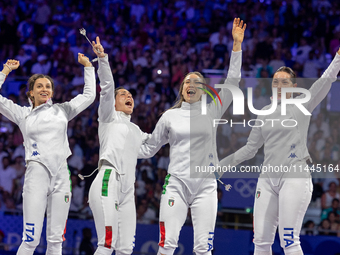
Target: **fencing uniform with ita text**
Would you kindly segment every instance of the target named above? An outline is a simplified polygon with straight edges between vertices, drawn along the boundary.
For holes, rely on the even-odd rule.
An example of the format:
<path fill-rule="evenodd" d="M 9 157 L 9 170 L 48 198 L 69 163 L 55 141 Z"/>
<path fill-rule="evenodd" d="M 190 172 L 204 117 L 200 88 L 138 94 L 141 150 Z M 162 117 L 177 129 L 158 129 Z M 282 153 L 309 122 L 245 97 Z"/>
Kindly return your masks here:
<path fill-rule="evenodd" d="M 236 165 L 255 156 L 259 148 L 264 144 L 264 160 L 262 170 L 266 166 L 267 172 L 262 172 L 258 181 L 255 197 L 254 212 L 254 233 L 255 255 L 271 255 L 271 246 L 274 240 L 277 227 L 279 227 L 279 232 L 281 245 L 286 254 L 299 255 L 303 254 L 300 245 L 299 237 L 303 219 L 310 201 L 312 193 L 312 183 L 306 160 L 310 158 L 307 147 L 307 134 L 311 115 L 306 115 L 295 105 L 287 105 L 286 115 L 282 115 L 280 102 L 274 113 L 267 116 L 259 116 L 257 120 L 257 127 L 253 127 L 246 145 L 220 162 L 223 166 L 232 165 Z M 311 94 L 311 99 L 302 105 L 310 112 L 323 100 L 330 90 L 332 82 L 335 81 L 340 68 L 340 57 L 337 53 L 335 58 L 319 80 L 315 82 L 309 90 Z M 269 172 L 274 166 L 278 167 L 282 166 L 287 167 L 285 171 Z M 271 105 L 262 108 L 264 110 L 269 109 Z M 264 119 L 277 120 L 274 123 Z M 298 123 L 294 126 L 293 120 Z M 303 98 L 303 95 L 296 98 Z M 260 126 L 261 122 L 265 125 Z"/>
<path fill-rule="evenodd" d="M 99 172 L 92 184 L 89 193 L 89 203 L 94 217 L 98 240 L 98 247 L 95 254 L 110 254 L 115 250 L 117 255 L 128 254 L 132 253 L 134 245 L 136 225 L 136 213 L 134 197 L 134 192 L 135 172 L 137 161 L 137 157 L 142 141 L 146 139 L 148 135 L 142 132 L 139 127 L 130 121 L 131 117 L 123 112 L 115 110 L 115 106 L 114 83 L 107 55 L 99 60 L 99 66 L 98 73 L 100 81 L 101 90 L 100 95 L 100 102 L 98 111 L 99 119 L 99 131 L 100 151 Z"/>
<path fill-rule="evenodd" d="M 66 160 L 71 154 L 68 143 L 67 130 L 68 121 L 72 119 L 78 114 L 89 106 L 95 100 L 95 75 L 93 67 L 84 67 L 85 80 L 84 93 L 77 96 L 69 102 L 58 104 L 53 104 L 51 98 L 45 103 L 36 107 L 22 107 L 13 103 L 12 101 L 0 96 L 0 113 L 18 125 L 22 133 L 24 140 L 26 169 L 23 191 L 23 210 L 24 226 L 22 243 L 17 254 L 22 255 L 31 255 L 39 243 L 43 225 L 45 210 L 47 215 L 47 224 L 46 228 L 47 244 L 47 249 L 46 254 L 57 255 L 61 255 L 62 250 L 61 247 L 63 239 L 64 231 L 66 231 L 66 223 L 71 197 L 71 186 L 69 172 L 67 166 Z M 2 85 L 6 77 L 1 71 L 0 76 L 0 85 Z"/>
<path fill-rule="evenodd" d="M 194 253 L 199 254 L 210 255 L 213 247 L 214 230 L 217 212 L 217 184 L 214 176 L 206 172 L 195 172 L 196 167 L 207 167 L 218 163 L 216 144 L 216 134 L 217 126 L 213 128 L 213 119 L 220 119 L 232 101 L 232 95 L 228 88 L 223 88 L 219 94 L 222 102 L 222 106 L 213 102 L 207 105 L 207 114 L 203 116 L 201 108 L 201 101 L 190 104 L 183 101 L 180 108 L 171 109 L 165 112 L 158 122 L 150 138 L 142 145 L 139 157 L 144 158 L 151 157 L 166 143 L 170 143 L 170 161 L 161 199 L 160 208 L 160 231 L 159 254 L 173 254 L 178 244 L 179 234 L 187 216 L 188 207 L 191 211 L 194 233 Z M 238 86 L 241 76 L 242 51 L 232 52 L 229 72 L 225 83 L 231 85 Z"/>

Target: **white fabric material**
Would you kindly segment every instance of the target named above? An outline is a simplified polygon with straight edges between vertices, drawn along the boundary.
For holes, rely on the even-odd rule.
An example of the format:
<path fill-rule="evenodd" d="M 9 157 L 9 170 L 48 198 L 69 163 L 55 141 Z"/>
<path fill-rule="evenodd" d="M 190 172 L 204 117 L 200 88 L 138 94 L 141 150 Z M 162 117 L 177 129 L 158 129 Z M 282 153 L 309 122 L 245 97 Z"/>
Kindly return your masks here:
<path fill-rule="evenodd" d="M 299 164 L 310 158 L 307 146 L 307 134 L 310 121 L 310 116 L 305 115 L 294 105 L 287 105 L 287 115 L 281 116 L 281 107 L 278 106 L 274 113 L 268 116 L 259 116 L 258 119 L 262 120 L 265 124 L 261 127 L 253 127 L 248 139 L 247 144 L 233 154 L 221 160 L 220 164 L 224 166 L 231 165 L 237 165 L 246 160 L 253 158 L 260 147 L 264 144 L 264 151 L 265 157 L 263 165 L 266 166 L 287 166 Z M 315 82 L 309 90 L 311 94 L 311 98 L 309 102 L 305 103 L 304 106 L 310 113 L 323 100 L 331 88 L 331 84 L 335 81 L 340 68 L 340 55 L 336 54 L 335 58 L 320 79 Z M 293 119 L 298 122 L 298 126 L 290 128 L 282 127 L 280 122 L 285 119 Z M 270 178 L 275 177 L 276 181 L 272 178 L 278 186 L 277 180 L 282 177 L 284 173 L 282 171 L 271 176 L 267 173 L 263 174 Z M 264 119 L 280 119 L 274 122 L 274 129 L 271 122 Z M 293 153 L 298 157 L 289 157 Z M 263 109 L 271 108 L 270 104 Z M 292 125 L 291 123 L 286 125 Z"/>
<path fill-rule="evenodd" d="M 271 244 L 255 244 L 254 255 L 272 255 L 272 251 Z"/>
<path fill-rule="evenodd" d="M 188 208 L 191 208 L 191 213 L 194 231 L 194 251 L 197 254 L 210 254 L 213 246 L 212 242 L 216 220 L 217 206 L 217 196 L 216 191 L 217 185 L 215 179 L 206 179 L 206 180 L 195 194 L 191 193 L 183 182 L 176 177 L 170 176 L 168 180 L 168 185 L 164 185 L 163 193 L 161 197 L 160 208 L 160 214 L 159 218 L 160 224 L 164 223 L 165 235 L 160 234 L 160 241 L 159 246 L 160 252 L 168 255 L 173 253 L 177 247 L 179 235 L 181 229 L 186 219 Z M 162 244 L 162 240 L 164 240 L 164 244 Z"/>
<path fill-rule="evenodd" d="M 98 246 L 98 247 L 95 252 L 94 255 L 111 255 L 114 250 L 112 249 L 114 248 L 111 248 L 109 249 L 103 246 Z"/>
<path fill-rule="evenodd" d="M 61 254 L 62 248 L 62 243 L 48 243 L 47 246 L 46 254 L 49 255 L 61 255 L 62 253 Z"/>
<path fill-rule="evenodd" d="M 122 183 L 121 181 L 121 177 L 111 165 L 103 165 L 99 171 L 99 172 L 92 184 L 89 193 L 89 203 L 94 217 L 97 235 L 98 237 L 98 247 L 95 254 L 111 254 L 114 249 L 115 251 L 124 254 L 131 254 L 134 247 L 136 224 L 136 213 L 134 197 L 134 189 L 130 189 L 127 193 L 120 192 Z M 107 188 L 107 195 L 103 195 L 102 191 L 104 174 L 107 169 L 111 170 Z M 112 236 L 111 247 L 105 246 L 106 234 L 106 227 L 112 227 Z"/>
<path fill-rule="evenodd" d="M 255 248 L 254 255 L 272 255 L 272 252 L 270 247 L 270 251 L 259 251 L 257 246 L 255 244 Z"/>
<path fill-rule="evenodd" d="M 216 146 L 216 134 L 217 126 L 213 128 L 213 119 L 220 119 L 232 101 L 232 95 L 228 88 L 223 88 L 219 93 L 223 106 L 218 102 L 215 106 L 214 101 L 207 105 L 207 115 L 201 115 L 201 101 L 191 104 L 183 102 L 181 108 L 172 109 L 165 112 L 158 122 L 150 138 L 142 146 L 139 154 L 139 158 L 146 158 L 154 156 L 161 147 L 166 143 L 170 143 L 170 164 L 168 168 L 168 173 L 178 178 L 185 183 L 191 193 L 196 193 L 202 183 L 209 175 L 205 173 L 198 173 L 196 176 L 195 166 L 208 166 L 211 164 L 216 165 L 218 161 Z M 242 51 L 232 53 L 230 62 L 231 64 L 225 84 L 238 86 L 241 78 L 241 71 Z"/>
<path fill-rule="evenodd" d="M 130 121 L 131 116 L 119 111 L 115 111 L 114 82 L 108 60 L 107 54 L 104 58 L 99 58 L 99 66 L 98 73 L 100 81 L 101 92 L 100 93 L 100 104 L 98 109 L 99 121 L 99 130 L 98 128 L 100 147 L 100 159 L 99 168 L 105 160 L 115 167 L 116 171 L 121 175 L 122 187 L 122 192 L 127 192 L 133 187 L 135 180 L 135 170 L 139 148 L 142 143 L 148 136 L 148 134 L 141 131 L 139 127 Z"/>
<path fill-rule="evenodd" d="M 69 121 L 86 108 L 95 100 L 95 75 L 93 67 L 84 67 L 85 78 L 84 93 L 79 95 L 68 102 L 60 104 L 53 104 L 50 98 L 46 103 L 32 109 L 32 107 L 22 107 L 13 103 L 12 101 L 0 95 L 0 113 L 19 126 L 21 132 L 24 138 L 25 156 L 26 163 L 30 160 L 36 161 L 45 165 L 50 172 L 52 176 L 56 176 L 59 170 L 63 165 L 65 161 L 71 154 L 69 147 L 67 135 L 67 126 Z M 2 85 L 6 77 L 4 73 L 0 72 L 0 86 Z"/>
<path fill-rule="evenodd" d="M 254 240 L 255 246 L 272 245 L 277 227 L 279 225 L 279 230 L 281 245 L 285 250 L 286 254 L 292 251 L 297 252 L 301 250 L 299 238 L 302 222 L 304 216 L 311 198 L 312 192 L 312 186 L 310 172 L 288 172 L 280 171 L 277 173 L 262 173 L 258 181 L 255 201 L 254 210 Z M 298 123 L 297 127 L 285 128 L 279 124 L 271 127 L 272 123 L 270 122 L 261 127 L 253 127 L 246 145 L 234 153 L 221 161 L 221 165 L 237 165 L 242 162 L 255 156 L 258 149 L 264 144 L 264 151 L 265 157 L 263 166 L 296 166 L 296 170 L 303 169 L 307 166 L 305 161 L 310 158 L 306 144 L 310 117 L 305 115 L 294 105 L 287 105 L 287 116 L 281 116 L 281 107 L 277 107 L 276 111 L 271 116 L 259 116 L 258 119 L 295 119 Z M 340 68 L 340 57 L 337 53 L 335 58 L 319 80 L 314 83 L 310 89 L 311 97 L 310 101 L 303 104 L 310 113 L 321 102 L 330 90 L 332 82 L 335 81 Z M 265 107 L 267 110 L 270 106 Z"/>
<path fill-rule="evenodd" d="M 18 249 L 17 254 L 18 255 L 33 255 L 34 251 L 36 247 L 34 245 L 33 247 L 29 245 L 28 244 L 23 242 Z"/>
<path fill-rule="evenodd" d="M 148 134 L 142 132 L 139 127 L 130 121 L 131 116 L 119 111 L 115 110 L 114 82 L 108 60 L 107 54 L 104 58 L 99 58 L 99 67 L 98 72 L 101 90 L 100 95 L 100 102 L 98 111 L 99 119 L 99 125 L 100 157 L 99 166 L 100 170 L 90 188 L 89 199 L 90 206 L 93 212 L 98 238 L 98 248 L 95 254 L 111 254 L 113 250 L 116 250 L 116 254 L 131 254 L 134 246 L 134 240 L 136 225 L 136 213 L 134 197 L 134 192 L 135 172 L 138 152 L 143 140 L 147 138 Z M 108 186 L 108 196 L 102 195 L 102 185 L 104 174 L 106 169 L 112 169 L 109 179 Z M 111 247 L 105 247 L 105 241 L 106 227 L 112 227 L 112 238 Z"/>
<path fill-rule="evenodd" d="M 170 179 L 178 181 L 170 181 L 165 193 L 162 197 L 160 207 L 160 222 L 164 222 L 165 235 L 164 244 L 165 251 L 162 244 L 162 236 L 160 236 L 159 252 L 167 255 L 172 254 L 177 245 L 179 232 L 183 225 L 187 214 L 188 206 L 191 210 L 194 230 L 194 250 L 199 254 L 211 254 L 213 237 L 217 211 L 217 196 L 215 176 L 205 173 L 195 173 L 195 166 L 203 166 L 207 167 L 212 164 L 216 165 L 218 161 L 216 145 L 216 134 L 217 126 L 213 128 L 213 119 L 220 119 L 232 101 L 232 95 L 228 88 L 223 88 L 219 93 L 223 106 L 218 102 L 215 106 L 214 101 L 207 105 L 207 115 L 201 115 L 201 101 L 191 104 L 183 102 L 180 108 L 169 110 L 165 112 L 158 122 L 151 136 L 141 147 L 139 158 L 145 158 L 153 156 L 166 143 L 170 143 L 170 164 L 167 172 L 171 174 Z M 235 86 L 239 86 L 239 82 L 241 78 L 241 69 L 242 51 L 238 52 L 232 52 L 230 63 L 231 64 L 225 84 Z M 176 197 L 175 205 L 169 209 L 168 201 L 172 196 Z"/>
<path fill-rule="evenodd" d="M 70 190 L 71 183 L 70 182 L 69 172 L 65 161 L 63 165 L 56 176 L 51 176 L 49 172 L 45 166 L 37 162 L 29 161 L 25 175 L 25 180 L 23 190 L 23 218 L 24 220 L 23 241 L 19 249 L 18 255 L 26 255 L 27 245 L 35 248 L 39 243 L 44 220 L 45 210 L 47 215 L 46 236 L 48 247 L 55 251 L 57 246 L 59 250 L 53 254 L 61 254 L 61 245 L 65 228 L 72 194 Z"/>
<path fill-rule="evenodd" d="M 301 249 L 300 244 L 299 237 L 304 215 L 310 202 L 312 194 L 312 182 L 309 173 L 305 173 L 306 178 L 282 178 L 278 186 L 274 186 L 269 178 L 259 178 L 256 191 L 256 195 L 259 191 L 259 197 L 255 198 L 254 209 L 254 242 L 255 246 L 270 245 L 274 242 L 275 234 L 278 226 L 281 245 L 285 250 Z"/>

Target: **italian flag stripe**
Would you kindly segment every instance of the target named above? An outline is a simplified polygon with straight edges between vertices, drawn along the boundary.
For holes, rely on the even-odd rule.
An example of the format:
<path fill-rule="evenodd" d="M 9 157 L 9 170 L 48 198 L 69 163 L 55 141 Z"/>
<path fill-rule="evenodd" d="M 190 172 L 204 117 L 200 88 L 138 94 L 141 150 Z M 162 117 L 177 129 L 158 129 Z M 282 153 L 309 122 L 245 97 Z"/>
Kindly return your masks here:
<path fill-rule="evenodd" d="M 164 182 L 162 194 L 165 194 L 166 192 L 166 188 L 169 182 L 169 179 L 171 175 L 172 174 L 168 174 L 165 179 L 165 184 Z"/>
<path fill-rule="evenodd" d="M 102 185 L 102 196 L 108 196 L 108 184 L 110 176 L 112 169 L 106 169 L 104 175 Z"/>

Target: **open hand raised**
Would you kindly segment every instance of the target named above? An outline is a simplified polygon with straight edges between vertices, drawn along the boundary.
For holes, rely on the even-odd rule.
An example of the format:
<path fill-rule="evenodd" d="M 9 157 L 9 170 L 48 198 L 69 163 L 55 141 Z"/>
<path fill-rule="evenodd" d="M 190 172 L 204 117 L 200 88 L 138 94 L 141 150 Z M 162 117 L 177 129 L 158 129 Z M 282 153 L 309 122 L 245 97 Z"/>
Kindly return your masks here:
<path fill-rule="evenodd" d="M 233 40 L 237 43 L 242 43 L 244 38 L 244 32 L 246 28 L 246 23 L 243 23 L 243 20 L 240 20 L 240 18 L 235 18 L 233 23 L 233 27 L 232 32 Z"/>

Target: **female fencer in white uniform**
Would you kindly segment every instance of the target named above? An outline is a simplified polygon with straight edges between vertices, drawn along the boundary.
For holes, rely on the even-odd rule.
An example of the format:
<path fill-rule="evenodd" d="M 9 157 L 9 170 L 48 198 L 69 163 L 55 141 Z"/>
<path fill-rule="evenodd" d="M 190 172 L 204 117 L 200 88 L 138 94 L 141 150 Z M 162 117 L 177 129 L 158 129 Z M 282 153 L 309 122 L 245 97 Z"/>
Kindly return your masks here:
<path fill-rule="evenodd" d="M 84 93 L 77 96 L 69 102 L 53 105 L 52 100 L 54 89 L 54 83 L 51 77 L 41 74 L 34 74 L 28 81 L 29 88 L 28 95 L 31 107 L 21 107 L 4 97 L 0 96 L 0 113 L 18 125 L 24 138 L 26 169 L 23 191 L 23 239 L 17 253 L 19 255 L 32 255 L 36 247 L 39 243 L 44 219 L 45 211 L 47 216 L 46 234 L 47 242 L 47 249 L 46 254 L 57 255 L 62 255 L 62 246 L 71 197 L 71 186 L 69 172 L 66 160 L 71 154 L 68 143 L 67 130 L 68 122 L 92 103 L 95 98 L 95 73 L 91 63 L 87 57 L 79 53 L 78 60 L 84 67 L 84 76 L 85 82 Z M 18 68 L 20 64 L 18 60 L 8 60 L 0 74 L 0 86 L 4 83 L 6 76 L 11 71 Z"/>
<path fill-rule="evenodd" d="M 216 165 L 218 162 L 216 144 L 216 127 L 213 127 L 213 119 L 220 119 L 232 101 L 232 96 L 229 89 L 224 88 L 219 93 L 223 106 L 218 102 L 215 106 L 214 102 L 207 105 L 207 115 L 201 115 L 201 106 L 202 86 L 205 82 L 203 76 L 198 72 L 191 72 L 183 79 L 179 93 L 179 100 L 172 109 L 166 111 L 159 120 L 151 137 L 141 148 L 140 157 L 146 158 L 152 156 L 166 143 L 170 143 L 170 163 L 161 198 L 159 223 L 160 231 L 159 249 L 158 254 L 169 255 L 173 254 L 178 244 L 179 233 L 187 217 L 188 208 L 190 207 L 194 231 L 194 253 L 201 255 L 210 255 L 213 247 L 214 230 L 217 212 L 217 184 L 214 176 L 204 173 L 198 174 L 194 172 L 195 166 L 203 166 Z M 237 86 L 241 76 L 241 67 L 242 57 L 241 44 L 243 40 L 246 25 L 239 19 L 234 19 L 232 34 L 234 40 L 233 51 L 231 55 L 229 72 L 225 83 Z"/>
<path fill-rule="evenodd" d="M 104 49 L 100 43 L 99 36 L 93 44 L 94 49 L 98 49 L 100 53 L 96 50 L 94 50 L 98 57 L 99 68 L 98 73 L 101 88 L 100 97 L 100 102 L 98 110 L 100 152 L 99 171 L 91 186 L 89 193 L 89 201 L 90 207 L 93 213 L 98 239 L 98 247 L 95 254 L 112 254 L 114 249 L 116 255 L 126 255 L 132 253 L 134 246 L 136 223 L 136 214 L 134 192 L 135 172 L 137 161 L 137 157 L 142 141 L 148 137 L 148 134 L 142 132 L 139 127 L 130 121 L 134 106 L 134 101 L 130 92 L 122 87 L 115 88 L 113 78 L 108 59 L 108 55 L 104 53 Z"/>
<path fill-rule="evenodd" d="M 255 127 L 253 127 L 246 145 L 221 161 L 221 166 L 235 166 L 246 160 L 253 158 L 260 147 L 264 144 L 264 160 L 262 168 L 266 167 L 267 172 L 263 171 L 258 180 L 255 196 L 254 213 L 254 233 L 255 255 L 272 255 L 271 246 L 274 241 L 275 234 L 278 226 L 281 245 L 285 253 L 291 255 L 303 255 L 300 244 L 299 238 L 302 222 L 312 196 L 312 183 L 306 160 L 310 158 L 307 147 L 307 134 L 311 115 L 306 115 L 295 105 L 287 105 L 286 115 L 281 114 L 280 102 L 275 111 L 267 116 L 259 116 Z M 323 100 L 330 90 L 332 82 L 336 80 L 340 67 L 340 49 L 332 62 L 320 78 L 310 87 L 311 99 L 302 105 L 310 112 Z M 281 88 L 297 86 L 295 73 L 289 67 L 281 67 L 275 72 L 272 82 L 272 88 L 277 88 L 277 95 L 279 102 L 281 98 Z M 284 170 L 279 170 L 269 173 L 273 167 L 284 169 L 280 166 L 285 166 Z M 292 93 L 286 93 L 286 98 L 292 98 Z M 267 105 L 262 110 L 269 110 L 272 105 Z M 270 119 L 276 121 L 268 121 L 264 119 Z M 301 95 L 296 99 L 305 97 Z M 298 125 L 294 125 L 296 120 Z"/>

